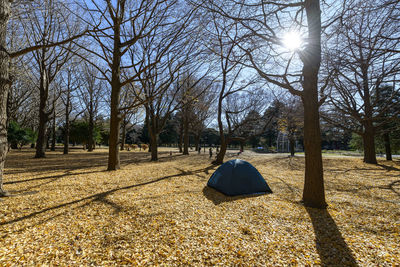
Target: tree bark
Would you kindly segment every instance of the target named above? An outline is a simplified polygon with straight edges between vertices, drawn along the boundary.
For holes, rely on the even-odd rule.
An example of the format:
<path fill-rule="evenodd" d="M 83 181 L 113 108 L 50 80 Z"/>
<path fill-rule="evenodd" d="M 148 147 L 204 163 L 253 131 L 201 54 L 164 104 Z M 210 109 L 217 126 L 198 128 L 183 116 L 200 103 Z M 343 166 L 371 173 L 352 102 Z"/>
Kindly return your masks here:
<path fill-rule="evenodd" d="M 383 135 L 385 147 L 386 160 L 390 161 L 392 160 L 392 156 L 390 140 L 390 136 L 388 132 L 384 133 Z"/>
<path fill-rule="evenodd" d="M 111 108 L 111 113 L 110 128 L 109 147 L 108 170 L 116 170 L 120 168 L 120 164 L 119 149 L 118 145 L 119 141 L 120 133 L 119 134 L 120 124 L 120 120 L 118 108 L 119 98 L 119 92 L 112 91 Z"/>
<path fill-rule="evenodd" d="M 36 149 L 35 158 L 44 158 L 45 156 L 45 152 L 47 144 L 46 131 L 47 118 L 45 110 L 42 109 L 42 107 L 39 110 L 39 120 L 38 131 L 38 135 L 36 143 Z M 40 106 L 43 106 L 41 102 Z"/>
<path fill-rule="evenodd" d="M 362 134 L 363 139 L 364 155 L 364 162 L 366 163 L 373 164 L 377 164 L 375 146 L 375 140 L 374 135 L 375 137 L 374 129 L 371 122 L 370 124 L 372 125 L 367 124 L 368 125 L 364 125 L 365 129 L 363 136 Z"/>
<path fill-rule="evenodd" d="M 53 105 L 53 110 L 52 127 L 52 139 L 51 146 L 50 150 L 53 151 L 55 151 L 56 143 L 56 117 L 55 108 Z"/>
<path fill-rule="evenodd" d="M 65 122 L 64 141 L 64 147 L 63 154 L 68 154 L 69 152 L 69 142 L 70 126 L 69 117 L 70 97 L 70 93 L 68 90 L 67 94 L 65 114 Z"/>
<path fill-rule="evenodd" d="M 125 118 L 122 122 L 122 132 L 120 149 L 122 152 L 125 148 L 126 131 L 126 123 Z"/>
<path fill-rule="evenodd" d="M 93 112 L 92 109 L 89 113 L 89 119 L 88 128 L 89 132 L 88 141 L 88 152 L 92 152 L 94 148 L 94 123 Z"/>
<path fill-rule="evenodd" d="M 6 157 L 8 151 L 7 134 L 7 104 L 8 94 L 10 86 L 9 68 L 10 60 L 9 55 L 6 49 L 6 43 L 7 25 L 10 14 L 10 4 L 9 0 L 0 0 L 0 197 L 9 195 L 4 189 L 3 186 L 3 175 L 4 165 Z"/>
<path fill-rule="evenodd" d="M 295 140 L 292 136 L 290 139 L 289 137 L 289 147 L 290 153 L 292 157 L 295 156 Z"/>
<path fill-rule="evenodd" d="M 111 88 L 111 104 L 110 125 L 109 148 L 108 167 L 108 171 L 120 169 L 120 160 L 119 149 L 118 145 L 120 136 L 120 131 L 121 115 L 119 109 L 120 99 L 121 83 L 120 79 L 121 73 L 121 55 L 120 26 L 120 18 L 115 16 L 114 21 L 114 28 L 113 61 L 112 67 Z"/>
<path fill-rule="evenodd" d="M 46 111 L 46 105 L 48 97 L 49 83 L 45 67 L 45 48 L 42 48 L 42 54 L 40 80 L 39 90 L 40 92 L 39 115 L 38 137 L 36 144 L 36 151 L 35 158 L 45 158 L 45 152 L 47 145 L 48 138 L 46 138 L 46 129 L 47 123 L 49 119 L 49 115 Z"/>
<path fill-rule="evenodd" d="M 158 143 L 157 145 L 158 139 L 158 135 L 156 134 L 151 134 L 150 137 L 151 154 L 151 161 L 157 161 L 158 159 Z"/>
<path fill-rule="evenodd" d="M 224 136 L 222 140 L 221 138 L 221 143 L 219 153 L 218 153 L 216 158 L 212 163 L 215 165 L 221 165 L 223 163 L 224 157 L 226 153 L 227 147 L 227 143 L 225 138 Z"/>
<path fill-rule="evenodd" d="M 183 153 L 183 145 L 182 147 L 184 136 L 183 138 L 184 134 L 184 129 L 183 114 L 182 117 L 179 129 L 179 138 L 178 143 L 179 153 Z"/>
<path fill-rule="evenodd" d="M 195 150 L 198 152 L 200 148 L 200 143 L 201 133 L 197 133 L 196 135 L 195 133 L 195 139 L 194 137 L 195 141 Z"/>
<path fill-rule="evenodd" d="M 221 90 L 219 99 L 218 108 L 218 121 L 219 129 L 220 141 L 221 145 L 220 146 L 220 150 L 215 161 L 211 162 L 215 165 L 220 165 L 224 162 L 223 161 L 227 148 L 227 141 L 224 134 L 222 120 L 222 100 L 223 100 L 222 96 L 224 92 L 225 91 Z"/>
<path fill-rule="evenodd" d="M 189 121 L 187 113 L 187 109 L 188 108 L 184 107 L 184 115 L 183 113 L 184 121 L 183 123 L 184 133 L 183 135 L 184 137 L 183 155 L 189 155 Z"/>
<path fill-rule="evenodd" d="M 321 17 L 320 4 L 319 0 L 306 0 L 305 4 L 308 26 L 308 40 L 310 40 L 304 52 L 305 56 L 302 57 L 303 65 L 303 89 L 302 100 L 304 107 L 304 135 L 305 157 L 305 178 L 303 194 L 303 201 L 304 205 L 316 208 L 326 208 L 327 205 L 325 199 L 323 171 L 321 144 L 321 138 L 319 113 L 318 90 L 318 76 L 321 60 Z"/>

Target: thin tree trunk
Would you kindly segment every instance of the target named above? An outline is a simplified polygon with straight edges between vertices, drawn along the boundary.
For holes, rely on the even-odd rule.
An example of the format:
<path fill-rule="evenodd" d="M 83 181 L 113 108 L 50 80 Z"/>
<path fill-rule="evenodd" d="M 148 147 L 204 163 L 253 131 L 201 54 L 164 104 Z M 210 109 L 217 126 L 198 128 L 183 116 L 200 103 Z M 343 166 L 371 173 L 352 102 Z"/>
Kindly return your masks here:
<path fill-rule="evenodd" d="M 223 91 L 221 91 L 221 94 L 219 99 L 218 110 L 218 120 L 220 139 L 220 144 L 221 142 L 220 150 L 215 161 L 211 162 L 215 165 L 220 165 L 223 163 L 224 157 L 226 153 L 227 147 L 227 141 L 224 134 L 223 130 L 222 117 L 222 97 Z"/>
<path fill-rule="evenodd" d="M 46 144 L 47 146 L 46 126 L 47 120 L 45 112 L 42 108 L 40 108 L 39 113 L 39 118 L 38 135 L 36 143 L 36 149 L 35 158 L 44 158 L 45 156 Z"/>
<path fill-rule="evenodd" d="M 119 149 L 118 145 L 119 141 L 119 137 L 120 121 L 119 114 L 118 110 L 119 96 L 114 96 L 113 98 L 112 96 L 111 113 L 110 129 L 109 146 L 108 171 L 109 170 L 116 170 L 120 168 L 120 164 Z M 118 98 L 118 101 L 115 100 L 115 98 Z"/>
<path fill-rule="evenodd" d="M 184 115 L 183 113 L 184 119 L 184 124 L 183 122 L 184 129 L 184 133 L 183 135 L 184 137 L 183 155 L 189 155 L 189 120 L 187 115 L 187 111 L 185 107 L 184 109 Z"/>
<path fill-rule="evenodd" d="M 56 120 L 55 107 L 53 107 L 53 111 L 52 128 L 52 139 L 51 146 L 50 150 L 53 151 L 55 151 L 56 143 Z"/>
<path fill-rule="evenodd" d="M 292 157 L 295 156 L 295 139 L 292 137 L 290 137 L 289 140 L 289 147 L 290 153 Z"/>
<path fill-rule="evenodd" d="M 94 148 L 94 129 L 94 124 L 93 111 L 90 111 L 89 114 L 89 119 L 88 128 L 89 132 L 88 141 L 88 152 L 92 152 Z"/>
<path fill-rule="evenodd" d="M 222 140 L 221 138 L 221 143 L 219 153 L 217 155 L 216 160 L 212 162 L 215 165 L 221 165 L 223 163 L 224 157 L 226 153 L 227 147 L 227 143 L 225 138 L 224 136 Z"/>
<path fill-rule="evenodd" d="M 386 160 L 390 161 L 392 160 L 392 156 L 390 140 L 390 136 L 388 132 L 387 132 L 383 135 L 385 146 L 385 148 Z"/>
<path fill-rule="evenodd" d="M 183 114 L 182 117 L 179 129 L 179 139 L 178 143 L 179 153 L 183 153 L 183 145 L 182 147 L 183 141 L 184 131 Z"/>
<path fill-rule="evenodd" d="M 122 132 L 120 149 L 121 151 L 125 149 L 125 145 L 126 133 L 126 122 L 127 121 L 123 120 L 122 125 Z"/>
<path fill-rule="evenodd" d="M 0 197 L 9 195 L 4 189 L 3 186 L 3 175 L 4 165 L 6 157 L 8 151 L 7 134 L 7 102 L 8 94 L 10 86 L 9 73 L 9 65 L 10 59 L 8 54 L 6 50 L 6 43 L 7 25 L 10 14 L 10 0 L 0 0 Z"/>
<path fill-rule="evenodd" d="M 51 129 L 48 128 L 46 131 L 46 150 L 50 149 L 50 139 Z"/>
<path fill-rule="evenodd" d="M 41 69 L 39 91 L 40 91 L 39 116 L 38 136 L 36 144 L 36 149 L 35 158 L 45 158 L 45 151 L 48 146 L 48 139 L 46 133 L 46 126 L 49 119 L 49 115 L 46 111 L 46 104 L 48 97 L 49 83 L 47 75 L 45 68 L 45 50 L 43 47 L 42 52 Z"/>
<path fill-rule="evenodd" d="M 302 58 L 303 62 L 303 91 L 302 100 L 304 107 L 304 134 L 305 156 L 305 178 L 303 194 L 303 201 L 304 205 L 316 208 L 326 208 L 327 205 L 325 199 L 323 172 L 320 124 L 319 113 L 318 90 L 318 76 L 321 60 L 321 17 L 320 4 L 319 0 L 305 0 L 305 6 L 308 24 L 309 38 L 310 41 L 305 50 L 305 56 Z"/>
<path fill-rule="evenodd" d="M 363 137 L 364 157 L 364 162 L 366 163 L 373 164 L 377 164 L 375 146 L 374 130 L 372 125 L 367 125 L 366 124 L 364 133 L 362 137 Z"/>
<path fill-rule="evenodd" d="M 69 140 L 70 128 L 69 115 L 70 95 L 68 90 L 67 95 L 65 115 L 65 124 L 64 141 L 64 147 L 63 154 L 68 154 L 69 152 Z"/>
<path fill-rule="evenodd" d="M 195 150 L 198 151 L 199 151 L 200 147 L 200 139 L 201 133 L 198 133 L 196 134 L 194 140 L 195 138 Z"/>

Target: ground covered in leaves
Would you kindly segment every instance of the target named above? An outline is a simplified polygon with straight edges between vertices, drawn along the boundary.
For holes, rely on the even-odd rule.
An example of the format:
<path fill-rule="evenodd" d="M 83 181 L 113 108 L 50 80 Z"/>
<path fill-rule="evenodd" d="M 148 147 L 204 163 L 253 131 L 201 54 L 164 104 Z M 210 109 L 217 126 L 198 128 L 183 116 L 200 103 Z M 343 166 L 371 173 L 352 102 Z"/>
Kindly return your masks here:
<path fill-rule="evenodd" d="M 52 152 L 44 159 L 33 159 L 33 150 L 11 151 L 7 159 L 4 186 L 13 196 L 0 199 L 0 266 L 17 265 L 129 265 L 283 265 L 361 265 L 400 266 L 400 160 L 392 162 L 380 160 L 378 165 L 363 164 L 360 158 L 324 158 L 326 193 L 329 207 L 326 211 L 308 208 L 300 204 L 303 181 L 304 157 L 289 158 L 283 155 L 268 155 L 256 156 L 246 152 L 239 157 L 252 163 L 266 179 L 274 193 L 255 197 L 227 197 L 205 186 L 216 167 L 211 165 L 207 154 L 184 156 L 164 151 L 159 162 L 151 163 L 147 152 L 121 152 L 121 171 L 106 172 L 107 150 L 101 150 L 91 153 L 76 150 L 68 155 L 62 155 L 60 151 Z"/>

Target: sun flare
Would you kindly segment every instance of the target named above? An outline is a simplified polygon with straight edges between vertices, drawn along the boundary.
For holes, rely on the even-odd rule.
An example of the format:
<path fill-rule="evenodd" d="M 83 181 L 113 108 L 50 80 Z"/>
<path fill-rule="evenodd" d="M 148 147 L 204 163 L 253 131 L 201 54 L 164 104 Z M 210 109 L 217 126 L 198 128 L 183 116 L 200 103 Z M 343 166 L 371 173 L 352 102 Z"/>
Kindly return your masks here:
<path fill-rule="evenodd" d="M 303 42 L 303 41 L 299 33 L 299 32 L 294 31 L 290 31 L 285 34 L 282 40 L 282 44 L 288 49 L 292 51 L 294 51 L 300 48 Z"/>

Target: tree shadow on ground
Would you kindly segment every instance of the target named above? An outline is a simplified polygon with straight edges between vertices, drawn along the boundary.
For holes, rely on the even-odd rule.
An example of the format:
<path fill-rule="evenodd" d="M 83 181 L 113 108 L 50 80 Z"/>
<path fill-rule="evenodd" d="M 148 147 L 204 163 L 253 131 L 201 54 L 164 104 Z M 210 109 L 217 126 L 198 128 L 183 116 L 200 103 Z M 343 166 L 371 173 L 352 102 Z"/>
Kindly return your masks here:
<path fill-rule="evenodd" d="M 352 252 L 346 243 L 335 222 L 327 210 L 323 209 L 316 209 L 307 207 L 305 208 L 311 219 L 315 235 L 316 243 L 316 248 L 321 260 L 321 266 L 358 266 L 356 261 Z"/>
<path fill-rule="evenodd" d="M 192 171 L 182 171 L 179 173 L 162 177 L 144 182 L 130 185 L 122 187 L 118 187 L 102 192 L 94 194 L 75 200 L 39 210 L 26 215 L 9 220 L 7 220 L 0 222 L 0 226 L 14 223 L 28 219 L 33 218 L 42 214 L 55 210 L 68 207 L 75 204 L 82 204 L 78 207 L 83 207 L 88 205 L 94 202 L 100 202 L 108 205 L 114 209 L 114 213 L 117 214 L 123 211 L 123 207 L 116 204 L 110 200 L 106 198 L 110 195 L 117 192 L 147 185 L 159 182 L 165 180 L 169 179 L 188 175 L 192 175 L 198 173 L 204 173 L 215 166 L 208 166 L 208 167 Z M 48 218 L 43 221 L 47 221 L 53 218 Z M 61 215 L 65 213 L 64 211 Z"/>
<path fill-rule="evenodd" d="M 388 171 L 400 171 L 400 169 L 389 165 L 385 165 L 385 164 L 380 163 L 376 165 L 379 166 L 387 170 Z"/>
<path fill-rule="evenodd" d="M 393 197 L 388 198 L 384 198 L 382 197 L 378 194 L 371 195 L 369 191 L 373 189 L 388 190 L 395 194 L 396 196 L 400 198 L 400 180 L 394 180 L 396 181 L 391 181 L 390 183 L 383 185 L 377 185 L 369 186 L 365 185 L 361 186 L 357 185 L 354 185 L 353 188 L 347 189 L 340 188 L 340 186 L 336 185 L 335 184 L 336 188 L 335 190 L 339 192 L 348 192 L 350 193 L 362 195 L 366 197 L 375 199 L 375 200 L 387 202 L 392 203 L 400 203 L 400 200 L 393 199 Z M 362 191 L 366 191 L 363 194 Z"/>
<path fill-rule="evenodd" d="M 16 184 L 29 182 L 47 180 L 52 180 L 33 186 L 35 187 L 30 187 L 32 188 L 41 186 L 58 180 L 64 177 L 71 176 L 77 176 L 87 174 L 97 173 L 102 172 L 107 172 L 104 170 L 100 170 L 98 171 L 79 172 L 75 173 L 70 171 L 66 171 L 62 174 L 52 175 L 41 177 L 30 178 L 21 180 L 16 180 L 4 182 L 3 184 Z"/>
<path fill-rule="evenodd" d="M 15 151 L 7 156 L 6 167 L 5 174 L 20 174 L 28 172 L 30 173 L 49 172 L 56 170 L 61 171 L 71 171 L 81 169 L 85 169 L 97 167 L 107 167 L 108 153 L 103 151 L 96 152 L 76 151 L 67 155 L 52 153 L 48 153 L 45 158 L 33 159 L 33 150 L 24 150 L 20 151 Z M 122 167 L 132 164 L 136 164 L 150 162 L 150 158 L 151 154 L 147 152 L 124 152 L 120 154 L 120 162 Z M 183 155 L 174 152 L 171 156 L 169 152 L 162 151 L 158 153 L 159 158 L 158 162 L 171 161 Z"/>
<path fill-rule="evenodd" d="M 215 204 L 213 205 L 218 205 L 225 202 L 230 202 L 242 199 L 258 197 L 264 195 L 268 194 L 267 193 L 263 194 L 253 194 L 247 195 L 231 196 L 227 196 L 210 187 L 206 186 L 205 186 L 202 191 L 204 196 L 209 200 L 210 200 Z"/>

